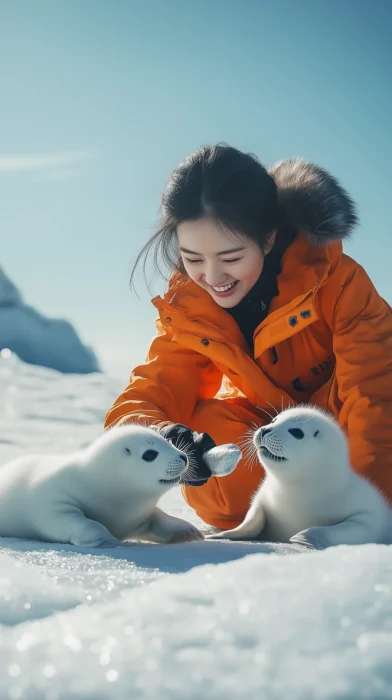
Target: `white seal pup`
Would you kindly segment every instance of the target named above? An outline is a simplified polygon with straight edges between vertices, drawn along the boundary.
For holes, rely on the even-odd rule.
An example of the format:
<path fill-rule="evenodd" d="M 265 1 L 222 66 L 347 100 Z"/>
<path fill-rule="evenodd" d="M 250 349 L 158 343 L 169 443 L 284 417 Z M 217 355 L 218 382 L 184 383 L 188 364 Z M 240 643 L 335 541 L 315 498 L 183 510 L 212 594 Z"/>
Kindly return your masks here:
<path fill-rule="evenodd" d="M 188 464 L 188 457 L 152 429 L 131 424 L 107 430 L 85 449 L 71 454 L 63 455 L 46 454 L 25 456 L 12 460 L 0 468 L 0 536 L 33 539 L 50 542 L 69 543 L 79 547 L 96 547 L 119 546 L 124 539 L 148 540 L 158 543 L 170 543 L 204 539 L 202 533 L 190 523 L 165 513 L 156 506 L 158 500 L 166 491 L 178 483 Z M 230 446 L 211 449 L 205 456 L 213 471 L 227 473 L 234 469 L 241 455 L 237 447 Z"/>
<path fill-rule="evenodd" d="M 261 539 L 272 542 L 291 542 L 319 549 L 342 544 L 392 543 L 392 511 L 382 493 L 366 479 L 354 472 L 350 464 L 346 437 L 338 423 L 330 416 L 311 405 L 284 410 L 268 425 L 257 430 L 254 435 L 253 442 L 266 475 L 253 498 L 248 512 L 242 524 L 235 529 L 208 536 L 214 539 Z"/>

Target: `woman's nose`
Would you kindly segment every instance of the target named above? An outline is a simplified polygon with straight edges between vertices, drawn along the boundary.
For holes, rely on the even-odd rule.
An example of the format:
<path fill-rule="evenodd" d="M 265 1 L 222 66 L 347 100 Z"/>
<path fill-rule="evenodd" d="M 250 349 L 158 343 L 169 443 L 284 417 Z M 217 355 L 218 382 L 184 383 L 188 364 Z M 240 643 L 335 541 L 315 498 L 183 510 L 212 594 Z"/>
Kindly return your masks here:
<path fill-rule="evenodd" d="M 205 266 L 204 277 L 206 282 L 211 286 L 217 286 L 224 281 L 224 274 L 222 270 L 220 265 L 215 263 L 211 263 Z"/>

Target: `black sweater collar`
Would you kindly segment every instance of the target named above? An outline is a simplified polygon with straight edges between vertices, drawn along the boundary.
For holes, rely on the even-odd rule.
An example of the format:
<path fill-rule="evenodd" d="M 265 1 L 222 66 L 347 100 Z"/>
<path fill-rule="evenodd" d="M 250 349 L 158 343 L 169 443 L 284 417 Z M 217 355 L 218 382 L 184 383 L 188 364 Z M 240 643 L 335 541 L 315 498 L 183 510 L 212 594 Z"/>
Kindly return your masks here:
<path fill-rule="evenodd" d="M 286 248 L 287 244 L 284 246 L 274 246 L 269 254 L 266 256 L 262 272 L 259 278 L 243 299 L 235 306 L 226 310 L 235 320 L 249 345 L 253 350 L 253 335 L 255 330 L 267 316 L 272 299 L 279 294 L 277 278 L 282 268 L 282 258 Z M 296 233 L 293 231 L 290 237 L 289 244 L 294 240 Z"/>

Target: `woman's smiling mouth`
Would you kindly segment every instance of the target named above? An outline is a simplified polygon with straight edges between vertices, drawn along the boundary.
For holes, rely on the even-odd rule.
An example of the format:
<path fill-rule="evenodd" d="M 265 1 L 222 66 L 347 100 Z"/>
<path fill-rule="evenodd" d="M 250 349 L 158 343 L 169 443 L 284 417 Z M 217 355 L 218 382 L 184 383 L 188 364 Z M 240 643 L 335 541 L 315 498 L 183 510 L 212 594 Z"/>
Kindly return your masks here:
<path fill-rule="evenodd" d="M 230 283 L 230 284 L 219 286 L 211 286 L 210 284 L 211 289 L 213 289 L 214 293 L 219 296 L 229 296 L 232 291 L 236 286 L 238 282 L 238 280 L 234 280 L 236 281 Z"/>

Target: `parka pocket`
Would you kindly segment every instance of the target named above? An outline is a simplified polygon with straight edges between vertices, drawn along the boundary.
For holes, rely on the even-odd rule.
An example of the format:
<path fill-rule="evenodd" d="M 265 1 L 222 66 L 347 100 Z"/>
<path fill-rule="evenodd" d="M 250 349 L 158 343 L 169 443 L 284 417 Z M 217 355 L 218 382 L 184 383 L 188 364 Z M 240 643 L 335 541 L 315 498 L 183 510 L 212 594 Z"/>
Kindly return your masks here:
<path fill-rule="evenodd" d="M 311 403 L 326 411 L 331 413 L 338 419 L 342 405 L 343 405 L 338 396 L 338 387 L 336 373 L 336 368 L 335 366 L 331 377 L 311 396 L 310 403 Z"/>

